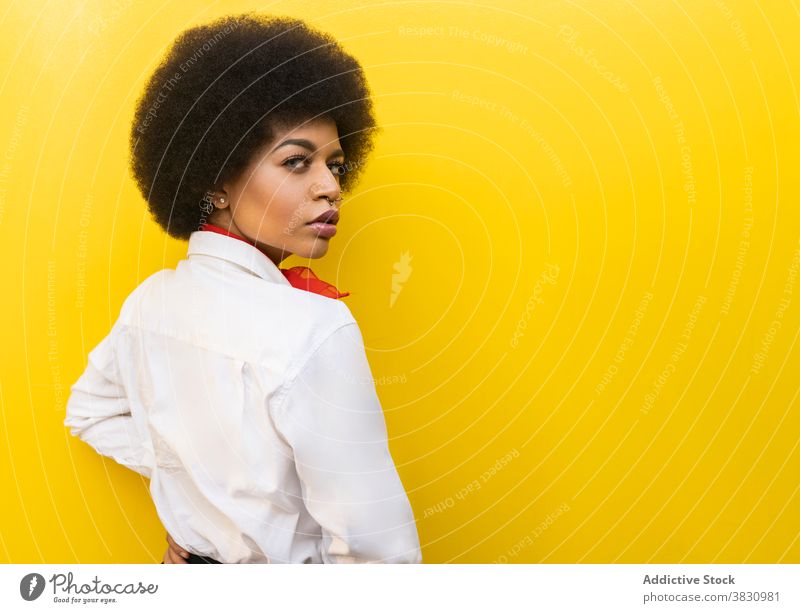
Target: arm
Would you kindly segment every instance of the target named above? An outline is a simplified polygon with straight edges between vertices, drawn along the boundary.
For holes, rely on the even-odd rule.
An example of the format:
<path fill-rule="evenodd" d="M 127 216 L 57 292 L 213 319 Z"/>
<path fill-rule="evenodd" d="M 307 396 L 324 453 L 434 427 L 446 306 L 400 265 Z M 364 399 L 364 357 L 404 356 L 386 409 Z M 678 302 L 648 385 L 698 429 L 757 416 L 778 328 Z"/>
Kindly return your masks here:
<path fill-rule="evenodd" d="M 67 402 L 65 425 L 71 428 L 71 433 L 90 445 L 100 454 L 106 456 L 150 479 L 154 463 L 151 451 L 145 445 L 144 438 L 131 415 L 129 405 L 117 368 L 113 345 L 117 326 L 89 353 L 87 367 L 81 376 L 71 387 L 71 394 Z"/>
<path fill-rule="evenodd" d="M 290 378 L 277 401 L 273 414 L 276 427 L 292 449 L 306 507 L 322 528 L 321 555 L 324 563 L 374 562 L 391 563 L 421 563 L 421 554 L 413 513 L 387 445 L 387 431 L 358 326 L 354 321 L 338 328 L 314 351 L 296 375 Z"/>

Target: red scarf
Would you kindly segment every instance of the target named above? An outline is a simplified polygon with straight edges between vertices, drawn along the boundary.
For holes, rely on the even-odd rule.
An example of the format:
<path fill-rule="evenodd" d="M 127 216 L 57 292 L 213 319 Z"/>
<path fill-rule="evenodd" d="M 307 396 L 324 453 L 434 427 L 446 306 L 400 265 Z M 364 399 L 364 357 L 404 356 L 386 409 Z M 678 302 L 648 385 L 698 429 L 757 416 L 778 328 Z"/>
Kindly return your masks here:
<path fill-rule="evenodd" d="M 335 286 L 324 281 L 316 276 L 310 268 L 305 266 L 297 266 L 286 269 L 278 268 L 284 276 L 293 287 L 336 299 L 342 298 L 351 294 L 348 292 L 340 293 Z M 206 223 L 203 223 L 200 227 L 200 231 L 209 231 L 228 236 L 241 240 L 251 246 L 254 246 L 252 242 L 240 236 L 230 232 L 218 226 Z"/>

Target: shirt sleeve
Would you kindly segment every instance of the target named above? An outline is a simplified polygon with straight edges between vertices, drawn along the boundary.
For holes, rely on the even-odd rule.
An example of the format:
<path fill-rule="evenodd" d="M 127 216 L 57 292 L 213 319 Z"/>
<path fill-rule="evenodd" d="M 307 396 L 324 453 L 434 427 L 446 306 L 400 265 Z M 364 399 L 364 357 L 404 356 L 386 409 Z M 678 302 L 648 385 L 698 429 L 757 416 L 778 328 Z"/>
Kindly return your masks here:
<path fill-rule="evenodd" d="M 357 323 L 351 322 L 336 329 L 316 348 L 296 375 L 289 380 L 272 416 L 277 429 L 292 449 L 306 507 L 311 515 L 321 526 L 320 552 L 323 563 L 421 563 L 422 557 L 413 513 L 388 447 L 386 426 Z"/>
<path fill-rule="evenodd" d="M 64 425 L 71 428 L 71 433 L 90 445 L 100 454 L 106 456 L 150 479 L 154 465 L 154 458 L 150 447 L 145 444 L 145 438 L 130 412 L 130 406 L 118 370 L 114 353 L 114 337 L 117 331 L 117 326 L 89 353 L 87 367 L 80 377 L 71 387 L 71 393 L 67 403 Z"/>

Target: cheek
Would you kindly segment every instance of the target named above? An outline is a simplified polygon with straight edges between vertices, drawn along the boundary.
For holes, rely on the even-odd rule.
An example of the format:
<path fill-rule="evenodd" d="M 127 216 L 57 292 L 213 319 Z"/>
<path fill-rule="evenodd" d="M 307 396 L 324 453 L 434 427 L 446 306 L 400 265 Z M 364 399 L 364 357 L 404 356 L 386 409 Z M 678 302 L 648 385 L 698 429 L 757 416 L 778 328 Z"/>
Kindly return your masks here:
<path fill-rule="evenodd" d="M 269 219 L 273 227 L 282 231 L 291 232 L 299 225 L 304 222 L 304 215 L 308 212 L 303 210 L 308 205 L 304 201 L 303 195 L 290 187 L 286 181 L 283 186 L 271 192 L 271 200 L 267 199 L 265 217 Z"/>
<path fill-rule="evenodd" d="M 242 196 L 240 200 L 241 217 L 251 224 L 257 224 L 260 230 L 270 232 L 281 231 L 289 225 L 291 219 L 297 216 L 292 214 L 298 207 L 298 202 L 303 199 L 296 193 L 290 179 L 279 171 L 261 170 L 254 174 L 242 192 Z"/>
<path fill-rule="evenodd" d="M 269 189 L 263 191 L 266 210 L 265 215 L 270 221 L 271 227 L 285 235 L 291 235 L 302 229 L 307 220 L 315 212 L 315 206 L 308 197 L 308 187 L 302 181 L 292 177 L 275 177 L 274 182 L 270 184 Z"/>

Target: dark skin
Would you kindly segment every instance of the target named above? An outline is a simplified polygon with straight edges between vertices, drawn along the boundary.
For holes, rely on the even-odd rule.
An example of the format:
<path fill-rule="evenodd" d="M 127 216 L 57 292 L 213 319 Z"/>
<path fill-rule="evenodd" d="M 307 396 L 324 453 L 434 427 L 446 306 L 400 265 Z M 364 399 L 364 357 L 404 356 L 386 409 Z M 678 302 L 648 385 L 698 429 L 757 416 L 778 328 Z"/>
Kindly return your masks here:
<path fill-rule="evenodd" d="M 168 548 L 164 555 L 163 562 L 165 564 L 185 564 L 189 563 L 184 559 L 189 557 L 189 552 L 179 546 L 167 532 L 166 539 L 168 543 Z"/>
<path fill-rule="evenodd" d="M 276 136 L 237 181 L 223 186 L 213 194 L 215 209 L 208 221 L 239 235 L 256 241 L 258 247 L 278 266 L 283 259 L 293 254 L 312 259 L 320 258 L 326 254 L 331 239 L 319 236 L 307 225 L 321 213 L 331 210 L 331 202 L 339 200 L 341 192 L 337 167 L 343 165 L 345 160 L 340 145 L 336 124 L 330 119 L 320 118 L 303 124 L 277 131 Z M 168 548 L 162 561 L 166 564 L 186 564 L 189 552 L 181 547 L 167 534 Z M 307 144 L 284 144 L 288 138 L 298 140 Z"/>

